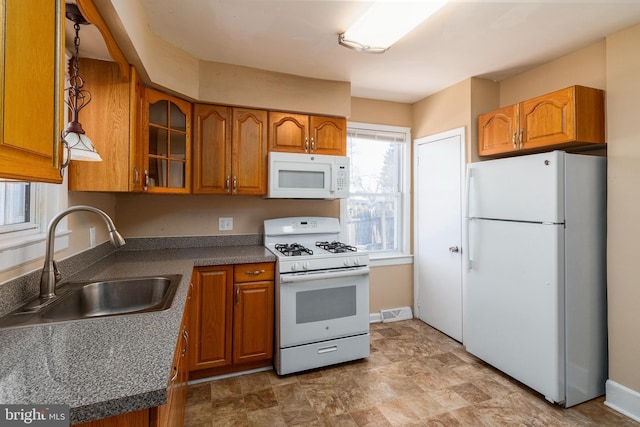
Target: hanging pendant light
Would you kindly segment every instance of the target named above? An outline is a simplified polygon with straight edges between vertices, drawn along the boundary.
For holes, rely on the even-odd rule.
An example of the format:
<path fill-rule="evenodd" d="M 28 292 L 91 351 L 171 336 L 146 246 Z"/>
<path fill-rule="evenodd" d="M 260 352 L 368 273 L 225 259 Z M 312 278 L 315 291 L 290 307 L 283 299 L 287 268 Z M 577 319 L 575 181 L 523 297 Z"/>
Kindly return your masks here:
<path fill-rule="evenodd" d="M 85 25 L 90 24 L 84 18 L 76 5 L 72 3 L 66 3 L 66 17 L 74 23 L 75 36 L 74 41 L 74 53 L 69 62 L 69 87 L 66 89 L 67 95 L 65 102 L 69 109 L 71 114 L 71 119 L 62 133 L 63 144 L 67 145 L 67 156 L 66 163 L 71 160 L 86 161 L 102 161 L 102 159 L 94 147 L 92 142 L 85 132 L 81 124 L 78 120 L 79 111 L 85 107 L 91 100 L 91 93 L 83 88 L 84 84 L 83 78 L 79 74 L 79 50 L 80 40 L 79 36 L 80 24 Z"/>

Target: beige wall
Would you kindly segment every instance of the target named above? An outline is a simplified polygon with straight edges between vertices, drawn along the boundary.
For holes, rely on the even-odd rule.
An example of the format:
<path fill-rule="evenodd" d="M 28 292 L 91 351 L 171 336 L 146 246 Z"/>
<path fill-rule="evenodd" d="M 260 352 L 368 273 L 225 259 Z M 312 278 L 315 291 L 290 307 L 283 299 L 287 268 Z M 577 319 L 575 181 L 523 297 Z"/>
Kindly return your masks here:
<path fill-rule="evenodd" d="M 120 194 L 116 196 L 116 211 L 117 225 L 125 237 L 205 236 L 231 234 L 263 234 L 263 220 L 269 218 L 293 216 L 339 216 L 339 201 L 266 199 L 250 196 L 216 196 Z M 218 231 L 218 217 L 233 217 L 233 231 Z"/>
<path fill-rule="evenodd" d="M 640 57 L 637 50 L 640 45 L 640 25 L 607 37 L 606 49 L 606 105 L 608 121 L 608 240 L 607 244 L 609 349 L 609 379 L 640 393 L 640 339 L 638 333 L 640 329 L 640 287 L 638 283 L 638 256 L 640 252 L 640 199 L 638 191 L 640 184 L 640 132 L 638 126 L 640 115 Z"/>
<path fill-rule="evenodd" d="M 468 128 L 471 117 L 471 79 L 467 79 L 452 86 L 429 97 L 417 102 L 413 106 L 413 126 L 412 137 L 416 139 L 457 128 L 462 127 Z"/>
<path fill-rule="evenodd" d="M 396 102 L 357 98 L 355 97 L 351 99 L 351 114 L 348 120 L 353 122 L 377 124 L 405 127 L 412 127 L 412 106 L 409 104 Z"/>
<path fill-rule="evenodd" d="M 574 85 L 579 85 L 601 89 L 606 89 L 606 60 L 605 56 L 606 44 L 604 40 L 594 44 L 513 77 L 500 82 L 500 107 L 514 104 L 543 94 Z"/>
<path fill-rule="evenodd" d="M 200 60 L 162 40 L 150 30 L 144 11 L 139 1 L 121 0 L 93 0 L 127 58 L 136 68 L 146 83 L 194 101 L 258 108 L 348 117 L 350 113 L 350 82 L 333 81 L 309 78 L 233 65 Z"/>

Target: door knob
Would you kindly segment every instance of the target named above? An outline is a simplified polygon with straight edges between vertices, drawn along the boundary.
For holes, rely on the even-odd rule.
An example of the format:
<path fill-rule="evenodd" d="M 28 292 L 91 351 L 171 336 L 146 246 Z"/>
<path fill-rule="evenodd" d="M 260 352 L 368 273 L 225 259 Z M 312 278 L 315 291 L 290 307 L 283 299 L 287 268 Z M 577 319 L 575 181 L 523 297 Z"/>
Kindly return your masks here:
<path fill-rule="evenodd" d="M 449 247 L 449 251 L 453 253 L 457 253 L 459 252 L 459 248 L 456 246 L 451 246 L 453 247 Z"/>

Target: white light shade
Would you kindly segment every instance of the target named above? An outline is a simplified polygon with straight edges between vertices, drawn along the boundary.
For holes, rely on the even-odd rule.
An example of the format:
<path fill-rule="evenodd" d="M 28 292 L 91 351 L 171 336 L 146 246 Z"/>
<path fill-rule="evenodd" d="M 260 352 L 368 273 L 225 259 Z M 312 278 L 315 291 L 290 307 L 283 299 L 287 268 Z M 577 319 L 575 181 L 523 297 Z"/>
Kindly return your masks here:
<path fill-rule="evenodd" d="M 68 145 L 70 156 L 69 160 L 84 161 L 102 161 L 101 157 L 94 147 L 89 137 L 84 134 L 73 132 L 69 132 L 64 137 L 64 139 Z"/>
<path fill-rule="evenodd" d="M 341 44 L 346 44 L 350 47 L 359 48 L 366 51 L 383 52 L 443 6 L 447 1 L 426 0 L 400 1 L 387 1 L 375 2 L 347 31 L 340 35 Z"/>

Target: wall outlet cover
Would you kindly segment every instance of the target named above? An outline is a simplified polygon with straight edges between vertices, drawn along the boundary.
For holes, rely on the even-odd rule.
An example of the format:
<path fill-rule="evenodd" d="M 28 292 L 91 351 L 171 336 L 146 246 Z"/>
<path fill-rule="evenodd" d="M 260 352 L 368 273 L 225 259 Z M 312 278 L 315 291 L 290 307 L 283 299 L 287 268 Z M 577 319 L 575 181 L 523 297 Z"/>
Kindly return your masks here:
<path fill-rule="evenodd" d="M 218 227 L 219 231 L 229 231 L 233 230 L 233 218 L 229 217 L 220 217 L 219 220 L 219 225 Z"/>

